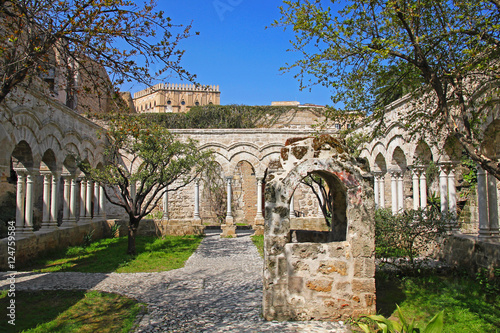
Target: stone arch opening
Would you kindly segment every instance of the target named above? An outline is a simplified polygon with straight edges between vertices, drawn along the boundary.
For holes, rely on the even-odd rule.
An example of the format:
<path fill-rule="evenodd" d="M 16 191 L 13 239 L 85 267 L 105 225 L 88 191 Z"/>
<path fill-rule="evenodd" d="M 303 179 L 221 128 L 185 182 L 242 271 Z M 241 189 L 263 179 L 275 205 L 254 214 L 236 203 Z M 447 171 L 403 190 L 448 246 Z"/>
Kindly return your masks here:
<path fill-rule="evenodd" d="M 346 189 L 337 176 L 327 171 L 314 171 L 307 174 L 294 189 L 290 201 L 296 199 L 296 192 L 301 183 L 306 185 L 315 197 L 315 204 L 319 206 L 321 218 L 294 218 L 294 212 L 291 211 L 291 221 L 290 242 L 309 242 L 313 241 L 322 243 L 336 241 L 345 241 L 347 228 L 346 209 Z M 295 206 L 294 204 L 290 204 L 292 210 Z"/>
<path fill-rule="evenodd" d="M 216 161 L 210 161 L 202 174 L 200 183 L 202 196 L 200 202 L 200 214 L 203 221 L 208 224 L 219 225 L 223 224 L 226 216 L 227 206 L 227 194 L 225 177 L 223 167 Z"/>
<path fill-rule="evenodd" d="M 394 151 L 392 157 L 392 165 L 398 169 L 397 171 L 403 172 L 406 170 L 407 166 L 407 161 L 406 156 L 403 150 L 399 146 L 394 149 Z"/>
<path fill-rule="evenodd" d="M 233 190 L 232 192 L 234 204 L 234 222 L 249 225 L 253 225 L 257 211 L 257 190 L 255 170 L 250 162 L 244 160 L 239 162 L 234 169 L 232 184 Z"/>
<path fill-rule="evenodd" d="M 29 170 L 33 168 L 34 164 L 33 160 L 33 156 L 31 148 L 27 142 L 23 140 L 16 145 L 11 155 L 14 170 L 15 169 L 20 169 Z"/>

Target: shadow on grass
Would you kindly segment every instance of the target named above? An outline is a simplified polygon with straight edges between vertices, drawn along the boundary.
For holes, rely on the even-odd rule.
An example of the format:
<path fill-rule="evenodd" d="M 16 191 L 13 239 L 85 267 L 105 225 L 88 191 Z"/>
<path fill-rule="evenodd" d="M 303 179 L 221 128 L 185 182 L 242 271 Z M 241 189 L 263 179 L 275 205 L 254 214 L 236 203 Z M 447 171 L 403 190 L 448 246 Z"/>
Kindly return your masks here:
<path fill-rule="evenodd" d="M 376 303 L 377 313 L 382 315 L 386 317 L 390 317 L 394 312 L 397 308 L 396 307 L 397 304 L 401 304 L 406 298 L 401 281 L 398 277 L 389 275 L 391 274 L 376 272 L 376 291 L 377 299 Z"/>
<path fill-rule="evenodd" d="M 86 296 L 84 291 L 51 291 L 29 292 L 18 292 L 15 293 L 15 297 L 8 297 L 6 293 L 2 293 L 0 297 L 0 305 L 2 316 L 0 323 L 0 332 L 20 332 L 29 329 L 34 328 L 39 324 L 52 321 L 62 312 L 70 308 Z M 6 311 L 11 299 L 15 299 L 15 326 L 2 319 L 8 318 Z"/>
<path fill-rule="evenodd" d="M 197 236 L 170 236 L 160 239 L 155 237 L 137 236 L 136 241 L 137 256 L 127 255 L 128 241 L 126 237 L 99 240 L 85 248 L 77 246 L 68 248 L 65 252 L 52 252 L 21 268 L 27 270 L 32 270 L 38 272 L 77 272 L 98 273 L 121 272 L 150 272 L 174 269 L 182 267 L 184 263 L 196 249 L 202 238 Z M 133 267 L 137 265 L 141 267 Z"/>
<path fill-rule="evenodd" d="M 486 292 L 482 286 L 473 278 L 464 273 L 450 271 L 441 273 L 426 272 L 418 276 L 396 276 L 377 272 L 376 280 L 377 290 L 377 312 L 387 317 L 391 316 L 396 309 L 396 303 L 400 306 L 404 314 L 409 318 L 415 318 L 416 322 L 422 324 L 428 322 L 437 312 L 445 310 L 445 327 L 444 332 L 500 332 L 500 295 Z"/>
<path fill-rule="evenodd" d="M 7 297 L 6 293 L 0 294 L 0 307 L 5 310 L 11 299 L 15 299 L 16 309 L 16 315 L 15 326 L 3 321 L 0 322 L 0 332 L 7 332 L 62 332 L 66 333 L 71 332 L 116 332 L 129 331 L 141 307 L 136 301 L 126 297 L 107 293 L 76 291 L 39 291 L 37 292 L 16 292 L 15 298 Z"/>

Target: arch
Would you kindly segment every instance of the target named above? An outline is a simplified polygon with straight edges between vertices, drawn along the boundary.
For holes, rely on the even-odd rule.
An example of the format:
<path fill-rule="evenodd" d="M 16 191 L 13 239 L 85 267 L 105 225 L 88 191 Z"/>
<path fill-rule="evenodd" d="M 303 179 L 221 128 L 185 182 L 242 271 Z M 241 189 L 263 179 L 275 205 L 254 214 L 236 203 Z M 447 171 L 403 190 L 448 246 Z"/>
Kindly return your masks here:
<path fill-rule="evenodd" d="M 416 146 L 413 153 L 412 158 L 412 164 L 415 165 L 428 165 L 433 159 L 433 155 L 431 150 L 429 146 L 424 140 L 420 140 Z"/>
<path fill-rule="evenodd" d="M 14 149 L 11 155 L 14 169 L 24 169 L 28 170 L 32 169 L 34 165 L 33 156 L 32 150 L 30 145 L 25 141 L 23 140 L 17 144 Z"/>
<path fill-rule="evenodd" d="M 40 171 L 47 171 L 56 172 L 57 168 L 57 161 L 56 156 L 52 149 L 47 149 L 44 153 L 42 157 L 42 160 L 40 166 Z"/>
<path fill-rule="evenodd" d="M 448 136 L 444 142 L 443 146 L 441 150 L 441 156 L 439 157 L 439 161 L 442 162 L 456 162 L 461 160 L 463 149 L 461 145 L 458 140 L 453 136 Z"/>
<path fill-rule="evenodd" d="M 379 172 L 386 173 L 387 171 L 387 165 L 386 160 L 382 153 L 378 153 L 375 158 L 374 169 L 373 171 L 377 171 Z"/>
<path fill-rule="evenodd" d="M 394 150 L 392 154 L 392 158 L 391 163 L 393 167 L 396 167 L 400 169 L 397 171 L 405 171 L 407 167 L 407 161 L 406 156 L 402 148 L 398 146 Z"/>
<path fill-rule="evenodd" d="M 255 168 L 253 167 L 252 163 L 246 160 L 240 160 L 236 165 L 233 172 L 233 181 L 232 179 L 234 208 L 233 210 L 234 214 L 234 222 L 237 223 L 253 224 L 257 211 L 256 180 Z"/>
<path fill-rule="evenodd" d="M 493 159 L 500 159 L 500 119 L 495 119 L 497 120 L 492 121 L 485 130 L 484 135 L 484 139 L 481 145 L 481 149 L 486 156 Z"/>

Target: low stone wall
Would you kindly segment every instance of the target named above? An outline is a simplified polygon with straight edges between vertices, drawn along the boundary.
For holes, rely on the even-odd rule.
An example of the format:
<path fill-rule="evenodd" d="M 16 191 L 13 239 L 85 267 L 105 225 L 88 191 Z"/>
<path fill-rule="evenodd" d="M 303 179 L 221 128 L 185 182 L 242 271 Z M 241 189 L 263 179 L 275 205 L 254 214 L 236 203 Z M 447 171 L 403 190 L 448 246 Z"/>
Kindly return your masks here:
<path fill-rule="evenodd" d="M 201 220 L 185 219 L 179 219 L 157 220 L 147 219 L 149 220 L 142 220 L 139 225 L 138 234 L 140 235 L 155 236 L 160 237 L 166 235 L 180 236 L 189 235 L 200 235 L 204 233 L 204 227 L 201 223 Z"/>
<path fill-rule="evenodd" d="M 94 230 L 93 235 L 94 240 L 106 237 L 110 235 L 110 225 L 112 225 L 113 221 L 100 220 L 78 225 L 70 228 L 60 228 L 48 231 L 40 230 L 33 233 L 33 235 L 26 237 L 16 237 L 15 246 L 15 269 L 18 269 L 40 255 L 49 252 L 56 250 L 62 250 L 70 246 L 81 245 L 84 241 L 84 236 Z M 5 270 L 13 270 L 8 266 L 9 252 L 8 244 L 9 242 L 8 238 L 0 239 L 0 269 Z"/>
<path fill-rule="evenodd" d="M 315 217 L 302 217 L 298 218 L 290 218 L 290 229 L 295 230 L 300 230 L 321 231 L 329 231 L 328 225 L 326 223 L 325 218 L 321 217 L 313 218 Z"/>
<path fill-rule="evenodd" d="M 500 268 L 500 242 L 480 240 L 476 237 L 468 235 L 458 234 L 460 235 L 453 235 L 445 239 L 440 250 L 438 257 L 453 266 L 468 269 L 471 273 L 475 273 L 480 268 L 484 268 L 491 270 L 494 268 Z"/>

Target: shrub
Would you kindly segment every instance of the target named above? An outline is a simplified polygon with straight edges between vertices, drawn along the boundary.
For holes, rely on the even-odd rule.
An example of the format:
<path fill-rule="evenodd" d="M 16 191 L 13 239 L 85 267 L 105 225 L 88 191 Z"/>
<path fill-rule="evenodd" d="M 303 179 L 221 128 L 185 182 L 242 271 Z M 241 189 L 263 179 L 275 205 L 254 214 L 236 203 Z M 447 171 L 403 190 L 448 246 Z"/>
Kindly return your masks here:
<path fill-rule="evenodd" d="M 429 208 L 427 209 L 410 210 L 401 214 L 393 215 L 387 209 L 378 210 L 375 215 L 375 219 L 376 227 L 375 231 L 376 253 L 377 257 L 382 259 L 395 258 L 405 258 L 409 262 L 394 260 L 386 260 L 386 262 L 393 264 L 402 269 L 409 264 L 412 269 L 416 269 L 418 264 L 415 258 L 425 256 L 428 251 L 438 238 L 443 236 L 448 229 L 447 226 L 450 221 L 450 216 L 446 214 L 442 214 L 437 209 Z"/>

